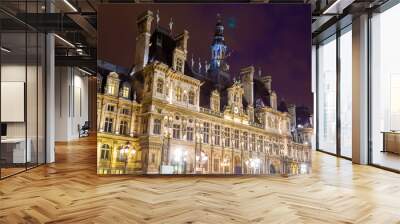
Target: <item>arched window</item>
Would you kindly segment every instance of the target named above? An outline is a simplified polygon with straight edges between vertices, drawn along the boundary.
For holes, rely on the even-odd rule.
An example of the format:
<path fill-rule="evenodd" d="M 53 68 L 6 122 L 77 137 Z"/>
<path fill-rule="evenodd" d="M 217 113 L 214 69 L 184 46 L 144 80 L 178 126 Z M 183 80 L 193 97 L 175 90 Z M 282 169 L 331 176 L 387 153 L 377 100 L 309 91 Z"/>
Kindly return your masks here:
<path fill-rule="evenodd" d="M 110 148 L 108 144 L 103 144 L 101 147 L 100 159 L 103 160 L 110 160 Z"/>
<path fill-rule="evenodd" d="M 163 89 L 164 83 L 163 79 L 159 78 L 158 80 L 157 78 L 156 89 L 157 93 L 161 93 L 161 94 L 163 93 Z"/>
<path fill-rule="evenodd" d="M 126 121 L 121 121 L 120 123 L 120 127 L 119 131 L 120 129 L 120 134 L 123 135 L 127 135 L 128 133 L 128 122 Z"/>
<path fill-rule="evenodd" d="M 154 120 L 153 129 L 153 134 L 157 134 L 157 135 L 161 134 L 161 121 L 160 119 L 156 119 Z"/>
<path fill-rule="evenodd" d="M 107 132 L 112 132 L 113 122 L 113 118 L 106 117 L 105 120 L 104 127 L 104 131 Z"/>
<path fill-rule="evenodd" d="M 195 97 L 195 95 L 193 91 L 189 91 L 189 104 L 194 105 Z"/>
<path fill-rule="evenodd" d="M 176 96 L 176 100 L 178 101 L 182 101 L 182 89 L 179 87 L 176 88 L 176 94 L 175 92 Z"/>

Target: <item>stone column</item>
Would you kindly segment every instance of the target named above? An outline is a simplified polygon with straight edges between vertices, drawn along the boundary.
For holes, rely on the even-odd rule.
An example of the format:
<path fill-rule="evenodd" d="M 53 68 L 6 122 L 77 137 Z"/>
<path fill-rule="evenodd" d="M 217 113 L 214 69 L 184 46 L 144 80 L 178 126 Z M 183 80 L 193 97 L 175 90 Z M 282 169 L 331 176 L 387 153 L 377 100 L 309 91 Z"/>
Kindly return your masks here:
<path fill-rule="evenodd" d="M 119 105 L 117 107 L 116 121 L 115 125 L 116 125 L 114 130 L 116 134 L 121 134 L 120 131 L 120 121 L 121 123 L 120 115 L 121 109 Z"/>
<path fill-rule="evenodd" d="M 107 105 L 105 102 L 104 98 L 102 101 L 102 103 L 101 116 L 99 125 L 98 129 L 101 131 L 105 131 L 104 130 L 105 114 Z"/>
<path fill-rule="evenodd" d="M 133 105 L 131 108 L 131 119 L 130 126 L 130 130 L 129 132 L 131 137 L 133 137 L 135 133 L 135 119 L 136 115 L 135 117 L 136 114 L 134 112 L 135 107 Z"/>

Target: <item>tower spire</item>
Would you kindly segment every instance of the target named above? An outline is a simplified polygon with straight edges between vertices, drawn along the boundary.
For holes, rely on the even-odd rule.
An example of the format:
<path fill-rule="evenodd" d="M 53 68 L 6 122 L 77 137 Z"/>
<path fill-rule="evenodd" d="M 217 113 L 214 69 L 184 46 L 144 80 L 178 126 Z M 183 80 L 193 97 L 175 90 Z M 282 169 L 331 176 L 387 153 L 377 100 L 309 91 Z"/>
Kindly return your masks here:
<path fill-rule="evenodd" d="M 215 31 L 213 41 L 211 47 L 211 62 L 210 60 L 211 65 L 210 65 L 212 70 L 217 70 L 221 68 L 223 68 L 224 60 L 226 58 L 227 46 L 225 45 L 224 36 L 224 27 L 222 21 L 221 15 L 218 13 L 217 15 L 217 19 Z"/>
<path fill-rule="evenodd" d="M 170 33 L 172 33 L 173 21 L 171 16 L 169 24 Z"/>
<path fill-rule="evenodd" d="M 159 11 L 157 8 L 156 19 L 156 25 L 158 28 L 160 19 L 159 13 Z"/>

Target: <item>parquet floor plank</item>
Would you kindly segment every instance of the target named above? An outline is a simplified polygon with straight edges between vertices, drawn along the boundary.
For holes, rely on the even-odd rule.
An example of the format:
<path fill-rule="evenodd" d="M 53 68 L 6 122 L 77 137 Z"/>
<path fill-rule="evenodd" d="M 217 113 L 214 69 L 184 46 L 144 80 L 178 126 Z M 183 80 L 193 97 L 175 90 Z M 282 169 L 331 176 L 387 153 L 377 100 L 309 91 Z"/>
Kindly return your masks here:
<path fill-rule="evenodd" d="M 372 167 L 355 165 L 348 161 L 317 152 L 313 154 L 313 174 L 286 178 L 273 176 L 211 177 L 152 177 L 118 176 L 97 176 L 96 171 L 96 138 L 90 137 L 67 144 L 57 144 L 56 151 L 57 162 L 30 170 L 24 173 L 0 181 L 0 223 L 161 223 L 298 223 L 400 223 L 400 175 Z"/>

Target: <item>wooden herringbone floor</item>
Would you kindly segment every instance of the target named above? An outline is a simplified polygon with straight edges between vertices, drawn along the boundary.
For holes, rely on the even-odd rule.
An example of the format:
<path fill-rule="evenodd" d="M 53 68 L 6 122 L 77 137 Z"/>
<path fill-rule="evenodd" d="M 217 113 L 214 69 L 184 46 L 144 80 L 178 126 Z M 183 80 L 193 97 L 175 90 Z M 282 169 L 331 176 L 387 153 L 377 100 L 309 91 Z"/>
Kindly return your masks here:
<path fill-rule="evenodd" d="M 353 165 L 348 161 L 320 153 L 313 153 L 313 174 L 287 178 L 275 177 L 151 177 L 153 178 L 125 176 L 100 177 L 96 175 L 96 150 L 94 137 L 76 142 L 57 145 L 57 163 L 40 167 L 10 178 L 0 181 L 0 223 L 158 223 L 375 223 L 400 223 L 400 175 L 381 170 L 373 167 Z"/>

